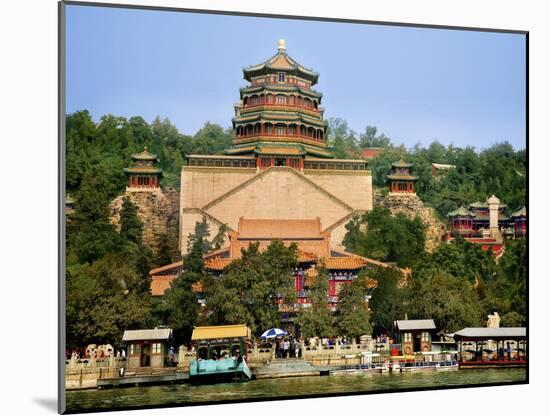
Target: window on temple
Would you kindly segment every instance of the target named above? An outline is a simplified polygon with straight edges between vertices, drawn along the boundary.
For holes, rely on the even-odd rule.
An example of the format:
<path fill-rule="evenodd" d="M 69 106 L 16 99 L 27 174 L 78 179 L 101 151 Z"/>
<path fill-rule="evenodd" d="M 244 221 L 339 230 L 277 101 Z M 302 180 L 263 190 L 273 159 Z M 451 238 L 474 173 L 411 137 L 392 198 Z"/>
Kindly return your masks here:
<path fill-rule="evenodd" d="M 280 136 L 284 135 L 284 127 L 282 126 L 278 126 L 277 129 L 277 135 Z"/>
<path fill-rule="evenodd" d="M 130 344 L 129 354 L 132 355 L 135 353 L 135 346 L 134 344 Z"/>
<path fill-rule="evenodd" d="M 279 73 L 278 76 L 278 82 L 280 83 L 284 83 L 285 81 L 285 73 Z"/>
<path fill-rule="evenodd" d="M 285 105 L 286 103 L 286 97 L 283 95 L 277 95 L 276 100 L 277 105 Z"/>

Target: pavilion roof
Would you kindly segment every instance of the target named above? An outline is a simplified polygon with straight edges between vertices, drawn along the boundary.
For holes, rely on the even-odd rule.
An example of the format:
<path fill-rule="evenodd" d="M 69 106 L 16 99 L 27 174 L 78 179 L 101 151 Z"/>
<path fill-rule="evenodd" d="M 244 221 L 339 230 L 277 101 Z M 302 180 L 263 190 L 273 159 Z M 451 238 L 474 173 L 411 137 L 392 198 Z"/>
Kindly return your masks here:
<path fill-rule="evenodd" d="M 393 180 L 399 180 L 414 181 L 418 180 L 418 176 L 413 175 L 404 173 L 393 173 L 395 174 L 387 175 L 388 179 Z"/>
<path fill-rule="evenodd" d="M 527 213 L 525 205 L 524 207 L 523 207 L 517 211 L 513 213 L 512 213 L 511 217 L 515 218 L 516 217 L 527 216 Z"/>
<path fill-rule="evenodd" d="M 137 153 L 132 154 L 131 157 L 133 160 L 150 161 L 157 161 L 158 159 L 157 155 L 153 154 L 148 151 L 147 147 L 144 147 L 144 151 Z"/>
<path fill-rule="evenodd" d="M 465 328 L 453 334 L 454 339 L 503 339 L 526 338 L 526 327 L 502 327 L 498 328 L 478 327 L 473 328 Z"/>
<path fill-rule="evenodd" d="M 172 333 L 172 328 L 156 328 L 154 329 L 132 330 L 125 330 L 123 336 L 122 341 L 127 342 L 133 341 L 148 340 L 167 340 L 171 337 Z"/>
<path fill-rule="evenodd" d="M 162 169 L 149 165 L 135 165 L 135 166 L 128 168 L 124 168 L 124 172 L 126 173 L 147 174 L 162 174 Z"/>
<path fill-rule="evenodd" d="M 277 53 L 266 61 L 262 63 L 245 68 L 243 68 L 244 78 L 249 81 L 254 76 L 266 73 L 283 71 L 286 72 L 294 73 L 299 76 L 311 81 L 313 86 L 318 80 L 318 73 L 301 65 L 288 55 L 286 51 L 286 46 L 284 40 L 280 40 L 279 43 L 279 47 Z"/>
<path fill-rule="evenodd" d="M 407 330 L 432 330 L 436 328 L 435 324 L 433 319 L 421 319 L 417 320 L 395 320 L 395 324 L 398 330 L 402 331 Z"/>
<path fill-rule="evenodd" d="M 464 216 L 465 217 L 475 217 L 475 214 L 474 214 L 468 210 L 463 206 L 460 206 L 459 208 L 455 210 L 448 213 L 447 216 L 450 217 Z"/>
<path fill-rule="evenodd" d="M 392 167 L 401 167 L 405 168 L 408 167 L 412 167 L 413 165 L 413 163 L 410 163 L 405 161 L 401 159 L 402 160 L 397 161 L 392 163 Z"/>

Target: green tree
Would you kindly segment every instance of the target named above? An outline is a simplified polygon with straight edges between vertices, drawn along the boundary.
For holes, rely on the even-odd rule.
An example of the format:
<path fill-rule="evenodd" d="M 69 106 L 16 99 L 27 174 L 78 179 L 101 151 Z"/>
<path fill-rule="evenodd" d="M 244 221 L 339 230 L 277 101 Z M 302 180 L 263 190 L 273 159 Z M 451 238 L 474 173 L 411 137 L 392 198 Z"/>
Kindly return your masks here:
<path fill-rule="evenodd" d="M 166 291 L 164 302 L 158 306 L 157 311 L 161 317 L 174 331 L 174 335 L 176 339 L 182 342 L 186 342 L 190 339 L 193 328 L 198 320 L 199 316 L 200 307 L 197 294 L 193 291 L 193 284 L 203 281 L 206 277 L 205 273 L 203 256 L 205 252 L 206 239 L 208 232 L 206 221 L 196 223 L 194 233 L 189 236 L 189 240 L 193 244 L 189 246 L 187 255 L 183 259 L 184 269 L 182 273 L 179 277 L 172 281 L 170 288 Z"/>
<path fill-rule="evenodd" d="M 369 304 L 372 314 L 372 319 L 375 334 L 388 333 L 393 333 L 395 320 L 404 319 L 408 309 L 408 304 L 410 293 L 410 288 L 402 285 L 403 274 L 395 268 L 368 269 L 365 275 L 377 281 L 377 286 L 373 291 Z"/>
<path fill-rule="evenodd" d="M 294 303 L 293 276 L 292 271 L 296 263 L 296 254 L 297 248 L 295 244 L 286 247 L 280 240 L 273 240 L 264 252 L 260 252 L 258 243 L 250 244 L 247 249 L 243 249 L 241 258 L 235 260 L 224 270 L 223 275 L 216 279 L 210 279 L 206 291 L 206 300 L 210 321 L 214 324 L 247 323 L 254 333 L 259 334 L 267 328 L 277 326 L 279 322 L 279 307 L 276 299 L 281 299 L 283 303 L 289 305 Z"/>
<path fill-rule="evenodd" d="M 409 307 L 409 318 L 418 319 L 433 318 L 438 329 L 447 332 L 454 332 L 466 327 L 477 327 L 482 324 L 484 315 L 476 292 L 471 283 L 464 279 L 454 277 L 443 272 L 435 272 L 426 279 L 415 280 L 412 286 Z"/>
<path fill-rule="evenodd" d="M 339 300 L 334 317 L 339 334 L 352 338 L 356 338 L 362 334 L 372 334 L 372 325 L 370 321 L 370 313 L 365 298 L 367 294 L 365 287 L 366 284 L 362 283 L 361 279 L 366 277 L 359 277 L 350 284 L 343 287 L 339 293 Z"/>
<path fill-rule="evenodd" d="M 128 241 L 140 247 L 143 243 L 142 238 L 143 225 L 137 214 L 138 214 L 138 207 L 131 201 L 129 197 L 124 197 L 122 207 L 120 213 L 120 235 Z"/>
<path fill-rule="evenodd" d="M 420 218 L 408 219 L 404 214 L 397 214 L 394 218 L 388 209 L 376 207 L 371 211 L 366 213 L 359 219 L 352 220 L 346 227 L 348 231 L 343 240 L 346 249 L 359 255 L 367 256 L 381 261 L 394 262 L 401 266 L 411 266 L 424 251 L 425 239 L 425 227 Z M 361 226 L 366 224 L 366 230 L 362 231 Z"/>
<path fill-rule="evenodd" d="M 164 234 L 159 235 L 157 242 L 157 249 L 156 253 L 154 257 L 154 262 L 157 267 L 167 265 L 176 261 L 180 258 L 180 255 L 177 248 L 177 242 L 176 237 L 171 236 L 167 233 L 162 233 Z"/>
<path fill-rule="evenodd" d="M 323 263 L 317 269 L 317 274 L 308 291 L 308 295 L 311 306 L 304 309 L 298 316 L 297 321 L 300 326 L 302 334 L 306 337 L 328 337 L 335 334 L 334 319 L 333 313 L 328 306 L 328 273 Z"/>
<path fill-rule="evenodd" d="M 67 285 L 66 312 L 67 334 L 67 347 L 75 347 L 84 346 L 90 343 L 100 343 L 121 344 L 122 335 L 124 330 L 142 328 L 147 326 L 150 317 L 151 303 L 150 296 L 142 296 L 142 279 L 125 257 L 119 254 L 110 253 L 91 264 L 80 264 L 72 266 L 67 269 Z"/>

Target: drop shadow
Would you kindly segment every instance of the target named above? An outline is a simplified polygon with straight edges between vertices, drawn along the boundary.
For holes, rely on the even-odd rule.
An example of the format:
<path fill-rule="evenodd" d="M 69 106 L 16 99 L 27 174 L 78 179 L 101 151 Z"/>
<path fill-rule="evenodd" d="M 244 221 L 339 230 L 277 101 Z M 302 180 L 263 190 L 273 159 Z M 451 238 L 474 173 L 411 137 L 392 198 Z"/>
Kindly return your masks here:
<path fill-rule="evenodd" d="M 47 409 L 55 413 L 57 413 L 58 408 L 57 405 L 57 399 L 53 398 L 34 398 L 34 402 Z"/>

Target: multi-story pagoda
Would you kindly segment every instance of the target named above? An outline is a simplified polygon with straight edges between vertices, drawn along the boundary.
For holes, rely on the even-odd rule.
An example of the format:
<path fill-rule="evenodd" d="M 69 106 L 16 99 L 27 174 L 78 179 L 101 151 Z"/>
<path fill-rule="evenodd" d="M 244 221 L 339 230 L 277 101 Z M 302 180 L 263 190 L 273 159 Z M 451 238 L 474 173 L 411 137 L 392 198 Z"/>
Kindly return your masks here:
<path fill-rule="evenodd" d="M 145 146 L 143 152 L 132 154 L 133 166 L 128 168 L 124 168 L 124 172 L 129 176 L 129 187 L 125 190 L 130 191 L 145 191 L 159 189 L 160 187 L 160 179 L 162 176 L 162 170 L 154 165 L 158 162 L 158 157 L 154 154 L 150 153 Z"/>
<path fill-rule="evenodd" d="M 402 160 L 392 163 L 392 171 L 390 175 L 388 175 L 389 184 L 391 193 L 415 193 L 415 183 L 419 178 L 411 173 L 411 171 L 413 164 Z"/>
<path fill-rule="evenodd" d="M 235 105 L 235 116 L 232 121 L 235 134 L 233 147 L 225 151 L 229 155 L 257 155 L 258 168 L 266 168 L 272 166 L 289 166 L 295 168 L 303 168 L 305 155 L 324 158 L 333 157 L 327 150 L 326 132 L 327 126 L 323 118 L 323 110 L 321 106 L 322 94 L 311 88 L 317 83 L 319 74 L 300 65 L 286 53 L 285 40 L 280 40 L 277 53 L 265 62 L 243 69 L 244 77 L 250 84 L 240 90 L 240 102 Z"/>
<path fill-rule="evenodd" d="M 197 221 L 208 220 L 212 234 L 224 223 L 231 232 L 237 230 L 239 218 L 285 220 L 290 219 L 307 220 L 319 217 L 326 231 L 330 231 L 332 244 L 341 248 L 347 222 L 355 215 L 372 209 L 372 179 L 365 160 L 335 159 L 327 142 L 326 127 L 321 106 L 322 94 L 312 89 L 320 77 L 317 73 L 299 64 L 287 54 L 285 43 L 281 40 L 276 54 L 263 63 L 243 69 L 243 77 L 249 84 L 239 91 L 240 101 L 235 107 L 235 116 L 232 120 L 234 137 L 232 146 L 226 149 L 224 155 L 210 155 L 194 154 L 186 156 L 187 164 L 182 167 L 180 200 L 180 249 L 183 255 L 187 249 L 187 239 Z"/>

